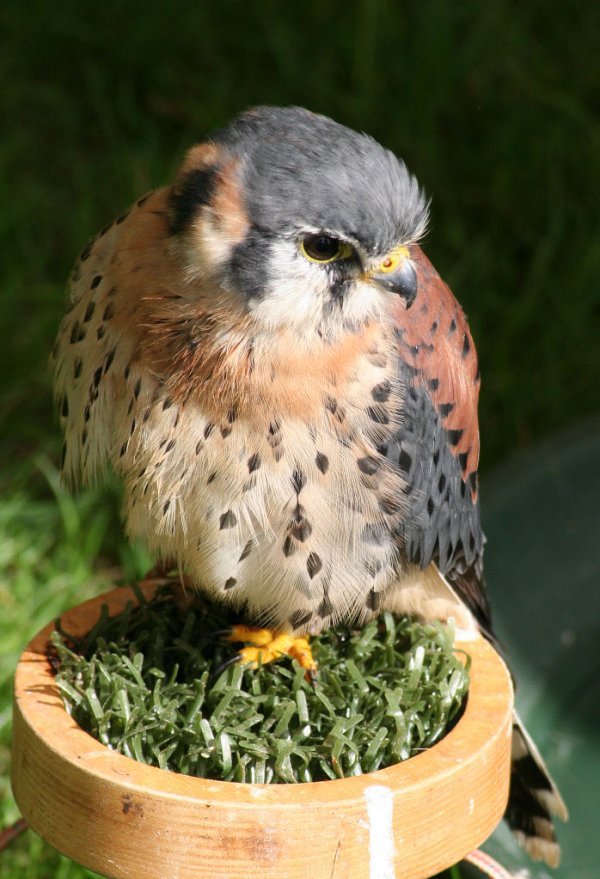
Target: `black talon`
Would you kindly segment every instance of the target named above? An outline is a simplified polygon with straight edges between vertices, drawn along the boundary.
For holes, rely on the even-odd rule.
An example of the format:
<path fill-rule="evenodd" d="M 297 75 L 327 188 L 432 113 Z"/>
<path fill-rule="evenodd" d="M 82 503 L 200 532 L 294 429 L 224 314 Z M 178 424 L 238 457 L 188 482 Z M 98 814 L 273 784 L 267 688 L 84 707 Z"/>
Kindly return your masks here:
<path fill-rule="evenodd" d="M 215 669 L 211 672 L 210 676 L 210 680 L 213 681 L 217 679 L 221 674 L 231 666 L 237 664 L 242 658 L 242 654 L 238 652 L 223 662 Z"/>
<path fill-rule="evenodd" d="M 220 637 L 224 638 L 229 636 L 234 628 L 232 627 L 228 627 L 220 630 L 216 630 L 211 633 L 211 637 Z"/>

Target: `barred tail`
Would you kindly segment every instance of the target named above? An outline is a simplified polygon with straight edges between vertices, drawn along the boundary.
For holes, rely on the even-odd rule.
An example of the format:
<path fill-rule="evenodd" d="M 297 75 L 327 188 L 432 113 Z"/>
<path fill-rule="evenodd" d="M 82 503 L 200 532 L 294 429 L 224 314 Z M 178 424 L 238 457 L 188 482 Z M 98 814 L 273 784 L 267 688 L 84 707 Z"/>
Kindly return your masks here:
<path fill-rule="evenodd" d="M 516 712 L 514 716 L 512 747 L 512 769 L 509 798 L 505 817 L 518 842 L 533 860 L 543 860 L 551 867 L 558 867 L 560 859 L 560 848 L 556 840 L 552 818 L 554 814 L 564 821 L 568 820 L 568 812 L 556 785 L 552 779 L 536 746 Z"/>

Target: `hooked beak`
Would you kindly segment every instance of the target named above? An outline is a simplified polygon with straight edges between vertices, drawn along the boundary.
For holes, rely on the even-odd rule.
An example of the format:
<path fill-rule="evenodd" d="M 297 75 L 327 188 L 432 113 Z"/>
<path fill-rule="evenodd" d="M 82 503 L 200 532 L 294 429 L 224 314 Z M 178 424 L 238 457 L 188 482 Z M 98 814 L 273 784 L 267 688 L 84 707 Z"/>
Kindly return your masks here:
<path fill-rule="evenodd" d="M 416 297 L 418 289 L 417 274 L 406 247 L 401 247 L 390 253 L 369 277 L 373 281 L 391 292 L 401 296 L 405 301 L 407 310 L 412 305 Z"/>

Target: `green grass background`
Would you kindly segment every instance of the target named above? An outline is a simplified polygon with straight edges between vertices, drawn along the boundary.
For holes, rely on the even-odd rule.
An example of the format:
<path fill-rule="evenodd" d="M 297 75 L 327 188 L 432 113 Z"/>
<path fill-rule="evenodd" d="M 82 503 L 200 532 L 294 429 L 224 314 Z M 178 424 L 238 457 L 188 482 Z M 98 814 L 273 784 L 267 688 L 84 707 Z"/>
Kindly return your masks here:
<path fill-rule="evenodd" d="M 467 311 L 479 351 L 483 378 L 480 414 L 484 473 L 511 452 L 599 408 L 600 252 L 598 197 L 600 162 L 599 82 L 595 36 L 600 26 L 597 4 L 567 0 L 556 2 L 501 0 L 362 0 L 342 2 L 153 2 L 5 0 L 0 6 L 0 465 L 0 827 L 18 816 L 8 788 L 11 678 L 19 651 L 34 631 L 67 606 L 102 588 L 125 570 L 126 577 L 144 570 L 143 552 L 127 547 L 119 531 L 117 489 L 112 485 L 71 500 L 58 492 L 56 469 L 60 440 L 52 409 L 47 358 L 63 307 L 65 278 L 76 253 L 88 238 L 144 191 L 169 179 L 185 148 L 247 106 L 258 103 L 298 103 L 369 132 L 403 156 L 433 200 L 432 225 L 424 247 Z M 90 875 L 28 833 L 0 857 L 0 877 L 78 879 Z"/>

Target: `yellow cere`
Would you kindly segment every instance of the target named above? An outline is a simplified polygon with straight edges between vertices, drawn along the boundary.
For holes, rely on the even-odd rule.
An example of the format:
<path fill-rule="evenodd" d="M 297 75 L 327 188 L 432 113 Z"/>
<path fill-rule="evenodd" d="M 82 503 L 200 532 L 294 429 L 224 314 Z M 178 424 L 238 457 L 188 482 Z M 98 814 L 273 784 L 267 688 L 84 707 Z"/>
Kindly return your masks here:
<path fill-rule="evenodd" d="M 390 273 L 396 270 L 400 264 L 410 257 L 407 246 L 400 246 L 389 253 L 377 269 L 377 272 Z"/>

